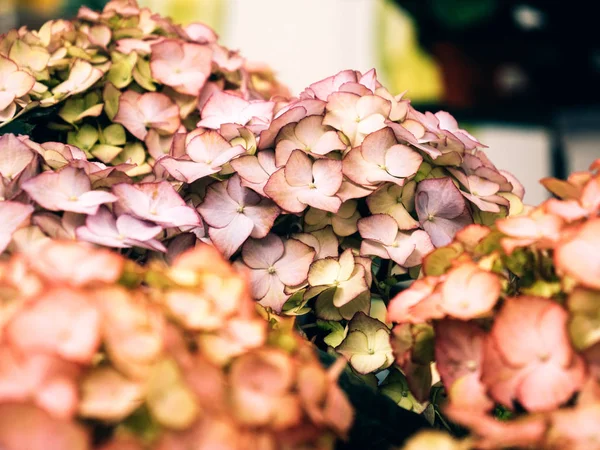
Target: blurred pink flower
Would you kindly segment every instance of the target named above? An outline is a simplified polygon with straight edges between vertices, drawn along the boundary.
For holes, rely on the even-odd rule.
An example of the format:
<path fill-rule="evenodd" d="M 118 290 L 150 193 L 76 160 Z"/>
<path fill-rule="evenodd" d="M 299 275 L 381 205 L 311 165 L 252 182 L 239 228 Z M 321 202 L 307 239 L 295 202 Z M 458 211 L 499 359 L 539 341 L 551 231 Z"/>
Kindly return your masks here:
<path fill-rule="evenodd" d="M 0 254 L 3 253 L 10 242 L 13 234 L 24 222 L 28 220 L 34 210 L 33 206 L 17 202 L 7 201 L 0 201 L 0 228 Z"/>
<path fill-rule="evenodd" d="M 269 127 L 273 114 L 274 102 L 258 100 L 248 101 L 236 95 L 221 91 L 216 91 L 207 101 L 201 113 L 201 119 L 196 126 L 214 129 L 218 129 L 222 125 L 228 123 L 233 123 L 246 126 L 256 133 L 258 133 Z"/>
<path fill-rule="evenodd" d="M 522 296 L 518 298 L 507 298 L 499 313 L 485 344 L 482 379 L 494 399 L 507 407 L 513 407 L 513 401 L 517 401 L 528 411 L 550 411 L 567 402 L 583 383 L 585 376 L 585 366 L 581 357 L 574 352 L 570 343 L 566 327 L 568 313 L 556 301 L 545 298 Z"/>
<path fill-rule="evenodd" d="M 433 250 L 433 246 L 429 237 L 425 231 L 421 230 L 417 230 L 410 232 L 404 232 L 399 230 L 396 221 L 390 216 L 386 214 L 378 214 L 363 218 L 358 221 L 358 229 L 362 239 L 360 251 L 362 255 L 378 256 L 385 259 L 390 259 L 404 267 L 412 267 L 420 264 L 423 256 Z"/>

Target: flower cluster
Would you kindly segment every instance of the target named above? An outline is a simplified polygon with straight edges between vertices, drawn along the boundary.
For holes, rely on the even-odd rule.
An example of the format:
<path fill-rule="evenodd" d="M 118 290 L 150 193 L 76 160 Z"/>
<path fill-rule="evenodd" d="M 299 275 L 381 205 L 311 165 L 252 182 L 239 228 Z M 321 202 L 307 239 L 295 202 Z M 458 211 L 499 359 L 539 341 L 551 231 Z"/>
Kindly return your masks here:
<path fill-rule="evenodd" d="M 301 316 L 296 324 L 323 349 L 333 349 L 347 359 L 354 371 L 371 379 L 394 362 L 384 310 L 386 303 L 402 282 L 418 276 L 425 254 L 451 243 L 458 231 L 471 224 L 485 225 L 522 209 L 523 188 L 510 174 L 495 168 L 483 151 L 484 147 L 446 112 L 421 113 L 402 95 L 393 95 L 379 83 L 374 70 L 364 73 L 348 70 L 314 83 L 297 97 L 291 97 L 264 66 L 247 63 L 241 56 L 218 45 L 216 35 L 204 25 L 179 26 L 136 5 L 135 0 L 113 0 L 99 13 L 83 7 L 75 21 L 50 21 L 39 30 L 15 29 L 0 38 L 0 125 L 10 132 L 0 138 L 0 253 L 36 252 L 51 239 L 77 240 L 115 249 L 144 266 L 173 261 L 187 250 L 208 242 L 250 280 L 250 294 L 274 321 L 276 315 Z M 219 327 L 180 292 L 169 315 L 195 325 Z M 400 395 L 399 404 L 421 411 L 420 395 L 408 398 L 406 382 L 396 370 L 381 388 L 392 397 Z M 409 342 L 426 342 L 431 334 L 427 327 L 406 329 Z M 412 357 L 413 370 L 427 376 L 426 366 Z M 216 353 L 228 348 L 221 340 L 212 340 Z"/>
<path fill-rule="evenodd" d="M 308 448 L 331 449 L 337 437 L 345 437 L 353 420 L 353 409 L 335 381 L 343 365 L 336 364 L 328 371 L 324 370 L 309 343 L 294 335 L 285 323 L 270 331 L 249 296 L 246 281 L 212 248 L 205 245 L 179 255 L 171 265 L 155 263 L 143 268 L 108 250 L 95 249 L 87 244 L 64 241 L 48 241 L 32 251 L 17 253 L 0 264 L 0 447 L 7 450 L 122 449 L 228 448 L 235 449 Z"/>
<path fill-rule="evenodd" d="M 449 398 L 444 412 L 451 420 L 470 429 L 478 439 L 473 445 L 479 448 L 523 447 L 584 449 L 597 448 L 600 437 L 597 425 L 600 414 L 600 159 L 586 172 L 574 173 L 568 180 L 546 179 L 541 181 L 556 197 L 513 217 L 497 221 L 494 228 L 473 224 L 458 232 L 452 243 L 433 252 L 424 259 L 423 269 L 425 276 L 390 301 L 387 318 L 396 324 L 391 339 L 396 361 L 416 388 L 415 392 L 429 391 L 421 388 L 433 359 Z"/>

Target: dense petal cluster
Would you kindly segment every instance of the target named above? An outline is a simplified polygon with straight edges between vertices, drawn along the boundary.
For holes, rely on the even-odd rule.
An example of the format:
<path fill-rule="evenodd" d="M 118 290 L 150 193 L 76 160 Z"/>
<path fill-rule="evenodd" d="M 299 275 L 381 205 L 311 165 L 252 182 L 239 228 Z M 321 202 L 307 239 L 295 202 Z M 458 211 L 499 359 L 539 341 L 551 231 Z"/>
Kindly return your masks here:
<path fill-rule="evenodd" d="M 0 263 L 0 336 L 0 447 L 9 450 L 119 448 L 152 449 L 195 448 L 267 449 L 276 448 L 332 448 L 334 436 L 345 437 L 354 418 L 351 406 L 336 382 L 340 367 L 338 363 L 327 372 L 320 364 L 310 345 L 288 331 L 268 331 L 267 324 L 255 310 L 244 279 L 212 248 L 206 245 L 178 256 L 170 266 L 157 262 L 144 268 L 133 265 L 112 251 L 95 249 L 83 243 L 48 241 L 34 251 L 21 252 Z M 98 446 L 92 446 L 91 434 L 99 423 L 104 427 L 104 439 Z"/>
<path fill-rule="evenodd" d="M 416 385 L 423 373 L 410 373 L 415 361 L 422 361 L 427 371 L 433 360 L 449 398 L 445 413 L 450 419 L 470 429 L 477 439 L 472 444 L 478 448 L 526 447 L 531 448 L 598 448 L 598 432 L 586 425 L 595 421 L 600 403 L 599 389 L 600 345 L 600 177 L 598 160 L 585 172 L 574 174 L 566 181 L 547 179 L 542 182 L 557 196 L 534 208 L 528 208 L 522 214 L 497 221 L 493 228 L 473 224 L 458 232 L 450 245 L 437 249 L 424 258 L 423 267 L 425 276 L 390 301 L 387 319 L 396 324 L 392 338 L 397 363 Z M 431 328 L 426 345 L 409 338 L 423 328 Z M 511 421 L 500 421 L 496 416 L 500 407 L 510 412 Z M 423 345 L 435 350 L 423 359 Z"/>

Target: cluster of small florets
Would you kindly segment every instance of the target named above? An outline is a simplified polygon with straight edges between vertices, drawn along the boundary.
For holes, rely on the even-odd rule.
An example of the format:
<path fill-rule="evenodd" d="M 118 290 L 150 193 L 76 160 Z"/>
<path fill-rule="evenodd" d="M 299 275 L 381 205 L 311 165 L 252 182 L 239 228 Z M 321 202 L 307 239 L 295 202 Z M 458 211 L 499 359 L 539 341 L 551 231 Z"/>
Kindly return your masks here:
<path fill-rule="evenodd" d="M 345 437 L 354 418 L 350 404 L 335 382 L 342 366 L 338 364 L 328 371 L 322 368 L 309 343 L 282 328 L 269 331 L 265 320 L 257 313 L 245 281 L 214 249 L 206 245 L 179 255 L 171 266 L 155 263 L 143 268 L 108 250 L 95 249 L 84 243 L 50 241 L 40 245 L 35 252 L 22 252 L 0 263 L 0 447 L 7 450 L 164 449 L 187 448 L 276 449 L 332 448 L 337 437 Z"/>
<path fill-rule="evenodd" d="M 597 424 L 600 419 L 600 323 L 598 319 L 600 304 L 600 159 L 586 172 L 573 173 L 567 181 L 546 178 L 542 183 L 557 196 L 517 216 L 497 221 L 495 227 L 472 225 L 460 231 L 450 245 L 436 250 L 425 258 L 423 268 L 425 275 L 391 301 L 387 318 L 396 324 L 392 337 L 396 363 L 403 369 L 415 387 L 415 392 L 428 392 L 428 386 L 421 386 L 433 359 L 448 395 L 445 413 L 450 419 L 468 428 L 478 439 L 471 443 L 477 448 L 504 448 L 509 447 L 586 449 L 597 448 L 600 437 Z"/>

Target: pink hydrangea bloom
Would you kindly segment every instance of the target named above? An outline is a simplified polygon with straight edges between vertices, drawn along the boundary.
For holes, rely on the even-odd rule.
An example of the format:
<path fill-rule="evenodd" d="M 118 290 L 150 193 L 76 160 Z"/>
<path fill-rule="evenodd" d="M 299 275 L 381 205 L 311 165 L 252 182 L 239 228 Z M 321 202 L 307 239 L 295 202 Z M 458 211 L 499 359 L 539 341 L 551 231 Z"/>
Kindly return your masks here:
<path fill-rule="evenodd" d="M 167 181 L 152 183 L 143 183 L 132 185 L 123 183 L 113 186 L 113 191 L 118 200 L 116 207 L 124 213 L 129 214 L 140 219 L 156 223 L 166 227 L 200 226 L 200 218 L 194 209 L 188 206 L 185 202 Z"/>
<path fill-rule="evenodd" d="M 52 211 L 67 211 L 88 214 L 95 214 L 101 204 L 116 202 L 117 197 L 109 192 L 92 189 L 90 180 L 83 170 L 68 166 L 56 172 L 45 172 L 23 183 L 22 187 L 32 199 L 43 207 Z"/>
<path fill-rule="evenodd" d="M 187 95 L 198 96 L 211 72 L 212 56 L 212 51 L 209 46 L 193 43 L 189 43 L 174 39 L 167 39 L 151 46 L 152 51 L 150 65 L 153 78 L 161 83 L 172 87 L 176 91 Z"/>
<path fill-rule="evenodd" d="M 246 240 L 250 236 L 257 239 L 264 238 L 269 232 L 281 210 L 270 200 L 261 197 L 253 191 L 242 186 L 240 177 L 236 175 L 226 181 L 213 184 L 208 187 L 204 200 L 198 208 L 203 219 L 209 226 L 209 235 L 213 244 L 229 259 Z"/>
<path fill-rule="evenodd" d="M 310 247 L 295 239 L 289 239 L 284 242 L 280 237 L 270 233 L 262 240 L 249 239 L 242 247 L 242 261 L 250 270 L 250 278 L 252 294 L 263 306 L 272 308 L 276 312 L 280 313 L 284 304 L 291 295 L 286 293 L 285 288 L 297 286 L 306 281 L 310 265 L 314 258 L 315 252 Z"/>
<path fill-rule="evenodd" d="M 163 166 L 175 179 L 189 183 L 199 179 L 219 172 L 225 164 L 236 157 L 246 153 L 246 151 L 243 146 L 239 145 L 232 146 L 228 141 L 224 139 L 218 131 L 210 130 L 192 138 L 187 144 L 185 149 L 187 157 L 177 158 L 170 156 L 166 156 L 160 159 L 159 164 Z"/>
<path fill-rule="evenodd" d="M 406 267 L 411 267 L 420 264 L 423 256 L 433 250 L 433 246 L 427 233 L 422 230 L 417 230 L 410 233 L 406 232 L 400 231 L 396 222 L 391 216 L 384 214 L 378 214 L 363 218 L 358 221 L 358 229 L 360 234 L 363 239 L 361 243 L 360 255 L 370 255 L 392 260 L 401 266 Z"/>
<path fill-rule="evenodd" d="M 107 208 L 101 207 L 95 215 L 88 216 L 84 226 L 76 228 L 76 235 L 78 239 L 109 247 L 120 248 L 139 247 L 157 251 L 165 252 L 166 248 L 157 240 L 153 238 L 163 230 L 161 226 L 149 223 L 128 215 L 124 214 L 116 218 L 113 215 Z"/>
<path fill-rule="evenodd" d="M 482 375 L 482 380 L 489 388 L 490 395 L 497 401 L 511 408 L 514 400 L 518 401 L 527 411 L 550 411 L 565 403 L 582 386 L 585 376 L 585 368 L 582 358 L 573 352 L 566 329 L 568 314 L 557 302 L 546 298 L 522 296 L 518 298 L 507 298 L 497 317 L 485 345 Z"/>
<path fill-rule="evenodd" d="M 131 90 L 128 90 L 119 97 L 119 107 L 113 122 L 122 124 L 127 130 L 137 138 L 141 140 L 145 139 L 149 128 L 154 129 L 165 134 L 171 134 L 176 132 L 180 125 L 180 118 L 179 109 L 175 103 L 168 97 L 164 94 L 152 92 L 141 94 Z"/>
<path fill-rule="evenodd" d="M 373 186 L 385 182 L 390 182 L 402 186 L 406 178 L 414 176 L 417 172 L 423 160 L 421 155 L 407 146 L 398 143 L 391 128 L 384 128 L 368 135 L 359 147 L 354 148 L 343 158 L 343 174 L 359 185 Z"/>
<path fill-rule="evenodd" d="M 295 150 L 291 155 L 285 167 L 278 169 L 270 178 L 264 188 L 264 192 L 278 204 L 283 210 L 294 213 L 300 213 L 308 206 L 335 213 L 341 206 L 341 199 L 335 195 L 340 187 L 342 182 L 341 162 L 336 160 L 320 159 L 313 162 L 302 150 Z"/>

